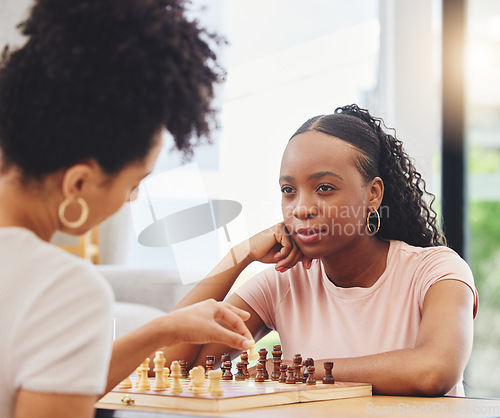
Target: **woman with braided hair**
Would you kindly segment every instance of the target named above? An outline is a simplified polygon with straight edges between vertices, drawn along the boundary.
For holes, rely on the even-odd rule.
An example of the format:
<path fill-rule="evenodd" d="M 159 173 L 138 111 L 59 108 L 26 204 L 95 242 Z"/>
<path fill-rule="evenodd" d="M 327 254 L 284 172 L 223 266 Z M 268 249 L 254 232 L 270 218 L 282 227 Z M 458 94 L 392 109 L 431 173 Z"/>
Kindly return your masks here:
<path fill-rule="evenodd" d="M 464 394 L 462 376 L 472 348 L 472 323 L 477 310 L 478 298 L 470 268 L 455 252 L 445 246 L 445 239 L 436 224 L 436 215 L 430 205 L 424 182 L 397 138 L 383 131 L 383 123 L 355 105 L 340 107 L 333 114 L 317 116 L 304 123 L 291 138 L 283 155 L 279 180 L 282 196 L 283 222 L 234 247 L 209 276 L 178 305 L 185 306 L 209 296 L 223 300 L 241 271 L 253 261 L 276 264 L 243 284 L 226 301 L 252 313 L 247 323 L 256 341 L 271 330 L 278 330 L 285 359 L 290 360 L 297 352 L 320 361 L 334 361 L 334 377 L 340 381 L 370 382 L 377 394 L 420 395 Z M 191 362 L 202 363 L 204 355 L 224 352 L 228 348 L 212 344 L 207 346 L 191 346 Z"/>
<path fill-rule="evenodd" d="M 114 213 L 127 201 L 132 199 L 140 181 L 151 172 L 162 147 L 164 129 L 173 135 L 177 148 L 189 154 L 197 137 L 207 134 L 212 124 L 213 85 L 220 78 L 215 56 L 208 43 L 211 36 L 187 17 L 183 0 L 36 0 L 29 19 L 21 25 L 27 41 L 21 48 L 4 54 L 0 67 L 0 320 L 1 353 L 0 359 L 0 416 L 7 417 L 89 418 L 94 416 L 94 405 L 98 397 L 118 384 L 155 350 L 182 342 L 199 343 L 217 341 L 242 349 L 250 347 L 252 337 L 244 323 L 249 314 L 227 303 L 205 301 L 158 318 L 112 343 L 111 319 L 112 293 L 106 281 L 87 263 L 50 244 L 51 237 L 58 230 L 74 235 L 82 235 Z"/>

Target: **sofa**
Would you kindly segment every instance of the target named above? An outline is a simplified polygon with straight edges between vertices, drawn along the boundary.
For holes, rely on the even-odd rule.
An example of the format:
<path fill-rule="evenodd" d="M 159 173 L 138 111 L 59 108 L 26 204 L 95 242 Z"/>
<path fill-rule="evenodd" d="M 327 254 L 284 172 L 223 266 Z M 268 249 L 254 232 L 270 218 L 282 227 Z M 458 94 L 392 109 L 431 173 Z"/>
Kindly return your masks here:
<path fill-rule="evenodd" d="M 104 276 L 111 286 L 115 295 L 115 303 L 113 309 L 113 318 L 115 318 L 115 337 L 118 338 L 123 335 L 157 317 L 167 313 L 193 288 L 195 284 L 184 285 L 181 281 L 177 272 L 163 269 L 136 268 L 123 265 L 95 265 L 96 270 Z"/>

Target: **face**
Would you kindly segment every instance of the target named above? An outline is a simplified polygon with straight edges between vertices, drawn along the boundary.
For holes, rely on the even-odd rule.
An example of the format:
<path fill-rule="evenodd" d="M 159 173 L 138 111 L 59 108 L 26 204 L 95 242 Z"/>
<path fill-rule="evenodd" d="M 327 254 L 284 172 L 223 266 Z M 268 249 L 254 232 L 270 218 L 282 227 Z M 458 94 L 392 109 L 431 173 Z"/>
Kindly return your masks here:
<path fill-rule="evenodd" d="M 88 220 L 81 228 L 73 229 L 64 228 L 63 231 L 74 235 L 80 235 L 103 221 L 115 213 L 122 207 L 125 202 L 133 200 L 137 197 L 137 189 L 140 183 L 153 169 L 163 145 L 162 136 L 161 132 L 159 132 L 154 144 L 146 157 L 142 160 L 131 164 L 127 166 L 115 176 L 111 177 L 107 176 L 98 166 L 94 165 L 90 177 L 82 191 L 80 196 L 85 200 L 88 205 L 89 211 Z M 67 219 L 77 219 L 81 212 L 81 210 L 78 205 L 68 206 L 67 215 Z M 73 209 L 74 213 L 70 213 Z"/>
<path fill-rule="evenodd" d="M 366 216 L 373 199 L 373 189 L 371 183 L 366 184 L 354 162 L 359 151 L 347 142 L 335 137 L 316 131 L 309 131 L 298 135 L 290 140 L 283 155 L 280 173 L 280 186 L 282 194 L 282 210 L 285 223 L 294 240 L 304 254 L 313 258 L 327 257 L 338 249 L 343 248 L 366 235 Z"/>

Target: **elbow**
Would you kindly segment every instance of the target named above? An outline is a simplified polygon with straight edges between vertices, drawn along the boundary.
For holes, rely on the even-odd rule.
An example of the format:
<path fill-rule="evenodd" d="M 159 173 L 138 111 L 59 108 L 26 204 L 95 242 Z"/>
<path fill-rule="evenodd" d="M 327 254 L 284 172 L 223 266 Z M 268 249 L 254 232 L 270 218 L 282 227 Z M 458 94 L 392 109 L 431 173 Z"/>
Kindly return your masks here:
<path fill-rule="evenodd" d="M 459 378 L 454 372 L 443 366 L 435 366 L 434 366 L 422 372 L 416 383 L 415 381 L 415 391 L 418 396 L 425 396 L 432 397 L 443 396 L 455 386 Z"/>

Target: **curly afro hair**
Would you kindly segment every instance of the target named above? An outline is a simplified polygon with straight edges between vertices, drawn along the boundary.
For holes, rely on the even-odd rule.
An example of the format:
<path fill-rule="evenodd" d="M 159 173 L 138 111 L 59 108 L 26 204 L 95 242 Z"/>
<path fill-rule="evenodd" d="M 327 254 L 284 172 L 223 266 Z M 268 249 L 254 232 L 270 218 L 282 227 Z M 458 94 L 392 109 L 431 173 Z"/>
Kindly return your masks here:
<path fill-rule="evenodd" d="M 223 72 L 216 62 L 216 55 L 211 48 L 221 40 L 186 17 L 186 5 L 184 0 L 37 0 L 28 19 L 19 26 L 28 40 L 23 47 L 11 52 L 5 48 L 0 69 L 0 145 L 4 167 L 14 165 L 21 169 L 24 181 L 38 179 L 79 162 L 93 159 L 110 175 L 117 173 L 127 165 L 145 157 L 152 145 L 155 132 L 164 127 L 173 135 L 176 147 L 190 157 L 192 148 L 200 139 L 207 136 L 216 123 L 215 111 L 212 107 L 214 84 L 222 80 Z"/>
<path fill-rule="evenodd" d="M 367 183 L 377 176 L 383 180 L 385 189 L 381 207 L 387 216 L 382 216 L 380 227 L 376 235 L 387 240 L 400 240 L 412 245 L 423 247 L 446 245 L 445 237 L 437 226 L 437 216 L 432 207 L 434 196 L 426 191 L 426 183 L 403 148 L 402 142 L 382 129 L 383 120 L 372 117 L 368 111 L 354 104 L 337 108 L 334 114 L 317 116 L 310 119 L 306 122 L 294 133 L 292 137 L 307 131 L 314 130 L 337 137 L 355 146 L 359 151 L 359 158 L 355 163 Z M 424 198 L 429 197 L 429 204 Z"/>

